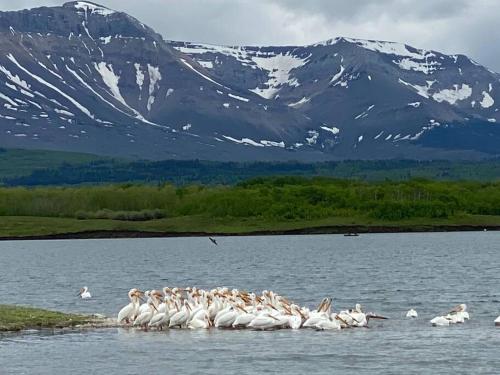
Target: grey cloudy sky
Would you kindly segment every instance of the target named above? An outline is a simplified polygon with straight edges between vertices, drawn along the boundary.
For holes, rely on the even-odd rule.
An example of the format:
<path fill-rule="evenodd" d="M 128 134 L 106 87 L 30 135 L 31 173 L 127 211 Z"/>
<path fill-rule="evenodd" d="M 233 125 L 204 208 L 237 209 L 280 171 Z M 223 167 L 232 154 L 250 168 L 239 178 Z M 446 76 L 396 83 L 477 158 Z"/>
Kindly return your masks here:
<path fill-rule="evenodd" d="M 163 35 L 165 39 L 236 45 L 287 45 L 312 43 L 338 36 L 345 36 L 357 38 L 399 41 L 421 48 L 432 49 L 447 53 L 464 53 L 495 71 L 500 72 L 500 28 L 498 18 L 500 14 L 500 0 L 306 0 L 100 0 L 94 1 L 114 9 L 127 12 L 150 26 Z M 65 2 L 54 0 L 0 0 L 0 9 L 9 10 L 48 5 L 58 5 Z"/>

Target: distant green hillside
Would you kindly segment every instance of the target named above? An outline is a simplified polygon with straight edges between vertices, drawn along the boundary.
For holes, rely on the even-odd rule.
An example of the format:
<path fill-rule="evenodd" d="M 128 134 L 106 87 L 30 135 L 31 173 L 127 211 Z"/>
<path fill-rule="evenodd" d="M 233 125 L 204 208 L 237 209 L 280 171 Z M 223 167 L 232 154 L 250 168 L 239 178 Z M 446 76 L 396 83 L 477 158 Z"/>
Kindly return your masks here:
<path fill-rule="evenodd" d="M 480 161 L 426 161 L 404 160 L 356 161 L 338 161 L 315 163 L 283 162 L 263 162 L 241 163 L 188 160 L 138 161 L 119 160 L 86 154 L 47 151 L 5 150 L 0 149 L 0 184 L 8 186 L 78 185 L 83 184 L 128 183 L 169 183 L 180 186 L 193 184 L 214 185 L 232 185 L 252 178 L 274 176 L 329 177 L 367 181 L 407 181 L 414 178 L 423 178 L 433 180 L 444 180 L 495 181 L 500 179 L 500 159 L 495 159 Z"/>
<path fill-rule="evenodd" d="M 27 176 L 40 169 L 48 169 L 61 167 L 64 163 L 75 164 L 82 164 L 104 158 L 93 155 L 77 153 L 37 150 L 6 149 L 0 148 L 0 179 L 10 178 L 22 176 Z"/>

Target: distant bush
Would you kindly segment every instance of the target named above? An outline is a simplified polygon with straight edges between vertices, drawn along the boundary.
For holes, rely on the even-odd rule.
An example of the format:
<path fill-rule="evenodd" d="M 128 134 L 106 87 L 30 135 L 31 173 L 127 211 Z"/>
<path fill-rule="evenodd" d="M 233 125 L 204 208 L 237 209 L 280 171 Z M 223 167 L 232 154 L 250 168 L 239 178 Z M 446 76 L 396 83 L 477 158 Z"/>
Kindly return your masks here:
<path fill-rule="evenodd" d="M 97 219 L 119 220 L 124 221 L 146 221 L 165 218 L 166 216 L 165 212 L 159 209 L 153 210 L 129 211 L 114 211 L 105 209 L 95 212 L 91 212 L 79 211 L 75 214 L 75 218 L 80 220 Z"/>

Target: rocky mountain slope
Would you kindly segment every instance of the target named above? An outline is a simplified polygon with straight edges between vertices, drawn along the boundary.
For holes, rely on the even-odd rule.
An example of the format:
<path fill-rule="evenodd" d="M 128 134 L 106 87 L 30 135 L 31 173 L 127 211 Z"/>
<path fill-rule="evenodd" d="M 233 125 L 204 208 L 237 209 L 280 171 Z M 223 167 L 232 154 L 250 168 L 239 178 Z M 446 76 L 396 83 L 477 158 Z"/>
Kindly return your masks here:
<path fill-rule="evenodd" d="M 423 159 L 431 158 L 472 159 L 500 154 L 500 76 L 462 55 L 449 56 L 396 43 L 339 38 L 309 46 L 291 47 L 227 47 L 168 41 L 131 16 L 89 2 L 77 1 L 60 6 L 0 13 L 0 121 L 0 146 L 86 152 L 107 155 L 157 159 L 272 160 L 302 160 L 408 158 Z"/>

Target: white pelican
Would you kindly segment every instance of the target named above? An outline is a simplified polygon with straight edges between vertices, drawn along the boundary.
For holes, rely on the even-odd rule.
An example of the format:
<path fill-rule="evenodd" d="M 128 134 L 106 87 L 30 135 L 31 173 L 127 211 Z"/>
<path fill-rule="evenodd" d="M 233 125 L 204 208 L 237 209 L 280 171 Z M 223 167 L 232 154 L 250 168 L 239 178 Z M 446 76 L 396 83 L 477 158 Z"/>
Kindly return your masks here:
<path fill-rule="evenodd" d="M 160 313 L 154 314 L 148 324 L 149 327 L 155 327 L 161 330 L 162 330 L 164 326 L 168 325 L 169 321 L 169 317 L 168 312 L 162 312 L 164 313 Z"/>
<path fill-rule="evenodd" d="M 418 313 L 413 309 L 411 309 L 407 312 L 406 317 L 409 318 L 416 318 L 418 317 Z"/>
<path fill-rule="evenodd" d="M 145 302 L 139 306 L 138 315 L 148 310 L 148 304 L 152 301 L 150 295 L 151 292 L 148 290 L 147 289 L 144 293 L 144 297 L 146 298 L 146 302 Z"/>
<path fill-rule="evenodd" d="M 185 300 L 182 308 L 177 312 L 173 314 L 170 318 L 169 327 L 181 327 L 187 323 L 189 319 L 190 315 L 191 308 L 187 300 Z"/>
<path fill-rule="evenodd" d="M 197 305 L 191 310 L 193 310 L 190 316 L 190 318 L 191 320 L 196 319 L 204 319 L 205 315 L 205 313 L 208 317 L 208 312 L 204 307 L 203 305 Z"/>
<path fill-rule="evenodd" d="M 246 312 L 240 313 L 232 324 L 233 328 L 239 328 L 246 327 L 251 323 L 254 318 L 255 320 L 256 315 L 252 313 L 249 313 L 245 311 Z"/>
<path fill-rule="evenodd" d="M 232 305 L 228 305 L 218 311 L 214 318 L 213 317 L 214 324 L 216 324 L 219 318 L 229 312 L 233 309 Z"/>
<path fill-rule="evenodd" d="M 453 308 L 448 314 L 447 318 L 451 320 L 453 324 L 454 323 L 464 323 L 465 320 L 469 320 L 470 318 L 469 313 L 465 310 L 467 310 L 467 305 L 465 304 L 460 304 Z"/>
<path fill-rule="evenodd" d="M 154 308 L 155 307 L 157 311 L 160 304 L 161 299 L 163 295 L 160 291 L 154 290 L 150 291 L 146 291 L 145 293 L 145 297 L 147 297 L 147 301 L 139 307 L 139 314 L 145 312 L 150 308 L 148 307 L 150 302 L 154 304 Z"/>
<path fill-rule="evenodd" d="M 204 314 L 200 319 L 200 317 L 192 319 L 188 324 L 187 327 L 190 329 L 207 329 L 210 327 L 210 323 L 208 315 L 208 312 L 204 312 Z"/>
<path fill-rule="evenodd" d="M 214 326 L 217 328 L 224 328 L 231 327 L 235 321 L 239 314 L 235 309 L 235 308 L 231 306 L 227 311 L 223 313 L 218 315 L 214 322 Z"/>
<path fill-rule="evenodd" d="M 134 320 L 139 308 L 139 299 L 141 292 L 134 288 L 129 291 L 128 295 L 130 302 L 129 304 L 125 306 L 119 311 L 117 320 L 119 324 L 125 321 L 126 323 L 130 323 L 130 321 Z"/>
<path fill-rule="evenodd" d="M 143 311 L 134 321 L 133 324 L 134 328 L 136 326 L 142 326 L 146 331 L 147 329 L 148 323 L 150 322 L 153 316 L 156 309 L 152 301 L 147 304 L 147 310 Z"/>
<path fill-rule="evenodd" d="M 92 297 L 87 286 L 83 286 L 85 287 L 81 288 L 78 294 L 82 299 L 90 299 Z"/>
<path fill-rule="evenodd" d="M 331 300 L 325 297 L 321 302 L 316 310 L 310 312 L 307 318 L 303 324 L 303 327 L 307 327 L 314 328 L 321 321 L 325 319 L 329 319 L 330 315 Z"/>
<path fill-rule="evenodd" d="M 337 320 L 323 319 L 319 321 L 315 326 L 318 330 L 339 330 L 341 329 L 341 325 L 340 324 Z"/>
<path fill-rule="evenodd" d="M 494 320 L 495 326 L 500 326 L 500 316 L 498 317 L 497 317 L 495 321 Z"/>
<path fill-rule="evenodd" d="M 429 322 L 434 326 L 449 326 L 451 322 L 450 320 L 443 316 L 439 316 L 434 318 Z"/>
<path fill-rule="evenodd" d="M 465 304 L 460 304 L 456 306 L 448 313 L 452 314 L 451 313 L 465 312 L 467 309 L 467 305 Z"/>
<path fill-rule="evenodd" d="M 247 327 L 252 328 L 258 330 L 263 330 L 272 329 L 275 327 L 277 319 L 268 314 L 263 314 L 265 315 L 260 315 L 253 319 Z"/>
<path fill-rule="evenodd" d="M 302 325 L 302 320 L 300 316 L 295 315 L 291 315 L 289 318 L 289 326 L 290 328 L 295 330 L 300 328 Z"/>
<path fill-rule="evenodd" d="M 168 310 L 164 310 L 163 312 L 158 311 L 156 314 L 154 314 L 149 323 L 149 327 L 156 327 L 161 330 L 162 330 L 164 326 L 168 325 L 170 318 Z"/>
<path fill-rule="evenodd" d="M 349 327 L 362 327 L 367 325 L 368 323 L 366 315 L 362 312 L 362 308 L 360 304 L 356 304 L 354 309 L 341 311 L 338 315 L 342 322 Z"/>

